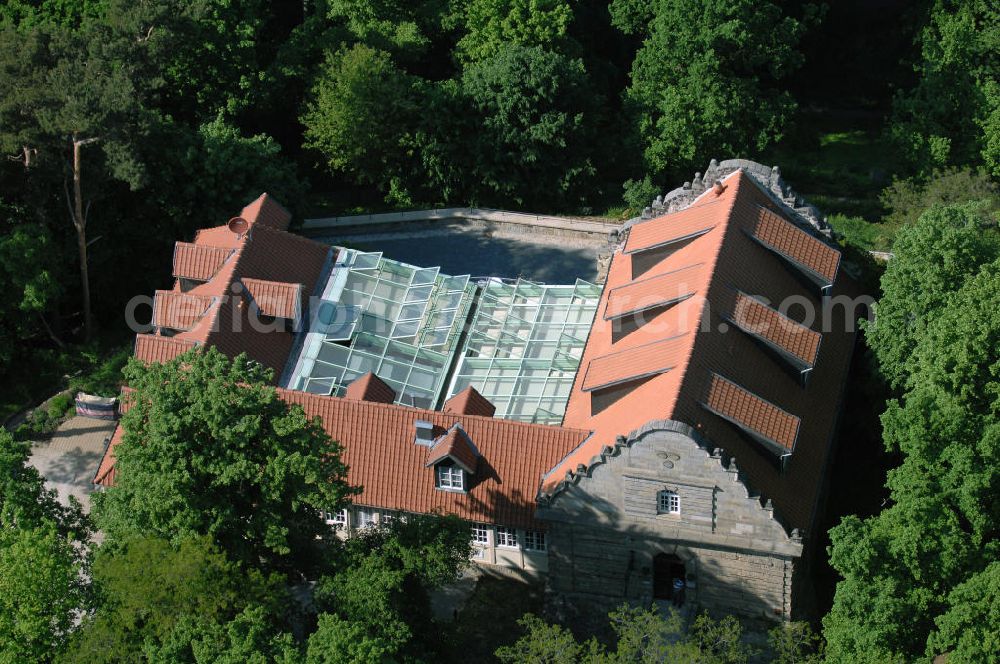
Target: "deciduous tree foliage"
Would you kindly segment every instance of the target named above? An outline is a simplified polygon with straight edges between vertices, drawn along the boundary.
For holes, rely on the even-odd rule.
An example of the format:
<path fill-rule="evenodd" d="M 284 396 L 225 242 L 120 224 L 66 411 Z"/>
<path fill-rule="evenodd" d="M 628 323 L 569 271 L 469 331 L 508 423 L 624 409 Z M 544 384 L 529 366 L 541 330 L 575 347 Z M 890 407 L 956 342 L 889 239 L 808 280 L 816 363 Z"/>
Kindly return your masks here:
<path fill-rule="evenodd" d="M 13 440 L 9 432 L 0 427 L 0 662 L 49 661 L 63 646 L 74 623 L 76 611 L 87 607 L 87 595 L 83 576 L 86 567 L 81 546 L 88 536 L 87 524 L 78 506 L 66 508 L 58 503 L 53 492 L 44 488 L 43 480 L 35 469 L 28 465 L 28 446 Z"/>
<path fill-rule="evenodd" d="M 884 367 L 892 362 L 896 384 L 905 388 L 902 398 L 891 402 L 882 420 L 887 447 L 902 452 L 903 464 L 889 473 L 892 505 L 871 519 L 847 518 L 831 532 L 830 564 L 845 578 L 838 584 L 833 610 L 823 619 L 829 662 L 913 661 L 922 656 L 933 656 L 961 644 L 962 654 L 954 651 L 948 661 L 991 661 L 1000 656 L 995 640 L 960 639 L 955 628 L 991 602 L 988 566 L 997 559 L 1000 549 L 997 537 L 1000 520 L 1000 485 L 994 461 L 1000 450 L 1000 305 L 1000 251 L 997 230 L 981 227 L 981 217 L 966 208 L 945 208 L 929 211 L 901 238 L 905 251 L 898 252 L 884 278 L 884 297 L 893 315 L 884 319 L 879 308 L 873 347 Z M 925 256 L 944 265 L 910 291 L 903 278 L 921 279 L 919 268 L 932 269 Z M 905 349 L 890 341 L 890 330 L 911 346 Z M 905 296 L 914 300 L 906 309 L 899 305 Z"/>
<path fill-rule="evenodd" d="M 175 542 L 192 535 L 208 535 L 232 558 L 255 568 L 306 571 L 316 564 L 317 548 L 328 531 L 317 515 L 320 509 L 339 509 L 351 492 L 345 481 L 346 468 L 339 458 L 339 447 L 315 421 L 308 419 L 299 406 L 289 407 L 270 385 L 271 373 L 241 356 L 231 361 L 212 347 L 203 352 L 193 351 L 164 365 L 133 362 L 124 371 L 135 404 L 121 420 L 126 435 L 116 449 L 117 465 L 116 486 L 94 497 L 94 516 L 109 539 L 124 542 L 136 536 L 167 538 Z"/>
<path fill-rule="evenodd" d="M 93 566 L 93 581 L 102 602 L 77 632 L 61 659 L 65 662 L 108 662 L 149 660 L 156 661 L 218 661 L 218 657 L 248 639 L 255 645 L 250 652 L 260 658 L 274 638 L 278 643 L 291 640 L 278 634 L 279 616 L 289 615 L 290 599 L 278 579 L 266 579 L 258 571 L 245 569 L 229 560 L 206 536 L 190 536 L 173 545 L 164 539 L 142 538 L 101 549 Z M 231 642 L 232 632 L 245 635 Z"/>
<path fill-rule="evenodd" d="M 665 662 L 680 664 L 745 664 L 761 653 L 743 641 L 743 628 L 736 618 L 729 616 L 717 621 L 705 614 L 697 616 L 688 627 L 673 608 L 665 615 L 656 610 L 623 606 L 609 614 L 610 624 L 616 636 L 615 650 L 608 649 L 593 637 L 580 644 L 565 627 L 548 624 L 539 617 L 528 614 L 518 622 L 527 632 L 513 645 L 501 647 L 496 654 L 500 661 L 509 664 L 658 664 Z M 754 660 L 778 664 L 818 664 L 817 640 L 806 623 L 793 623 L 773 629 L 769 635 L 771 658 Z"/>
<path fill-rule="evenodd" d="M 507 201 L 530 207 L 544 200 L 568 200 L 594 175 L 594 167 L 588 157 L 594 134 L 594 117 L 597 107 L 582 62 L 542 48 L 509 45 L 495 56 L 475 63 L 466 68 L 462 80 L 462 90 L 481 129 L 468 144 L 475 154 L 475 172 L 482 184 L 480 198 L 497 205 Z"/>
<path fill-rule="evenodd" d="M 556 51 L 562 51 L 570 46 L 567 37 L 568 29 L 573 17 L 573 11 L 569 3 L 564 0 L 471 0 L 465 5 L 464 28 L 467 32 L 457 44 L 457 57 L 464 62 L 473 62 L 494 57 L 512 46 L 541 47 Z"/>
<path fill-rule="evenodd" d="M 779 4 L 746 0 L 662 0 L 649 4 L 641 0 L 615 0 L 610 7 L 615 26 L 644 40 L 632 64 L 631 81 L 625 96 L 635 115 L 647 163 L 653 172 L 676 171 L 700 164 L 717 155 L 754 154 L 778 138 L 795 105 L 791 95 L 777 84 L 801 66 L 802 57 L 797 48 L 805 28 L 804 22 L 784 14 Z"/>
<path fill-rule="evenodd" d="M 894 121 L 889 131 L 914 168 L 927 172 L 936 167 L 985 163 L 994 176 L 1000 176 L 1000 84 L 997 80 L 997 72 L 1000 67 L 1000 16 L 994 3 L 989 0 L 937 0 L 929 5 L 926 24 L 919 35 L 920 57 L 914 68 L 919 78 L 914 88 L 898 94 L 894 102 Z"/>
<path fill-rule="evenodd" d="M 933 208 L 924 213 L 915 224 L 901 228 L 893 244 L 894 260 L 890 261 L 882 280 L 883 297 L 878 302 L 875 323 L 863 322 L 868 342 L 878 358 L 881 372 L 893 387 L 902 387 L 912 370 L 912 357 L 918 341 L 929 324 L 933 323 L 948 300 L 967 278 L 1000 255 L 1000 240 L 997 236 L 997 230 L 986 227 L 977 205 L 970 203 L 963 207 L 947 207 Z"/>
<path fill-rule="evenodd" d="M 359 43 L 330 55 L 318 76 L 313 91 L 313 100 L 302 120 L 306 128 L 306 146 L 320 150 L 332 169 L 350 174 L 359 182 L 376 185 L 386 191 L 400 187 L 407 160 L 405 145 L 413 130 L 419 108 L 415 82 L 410 76 L 396 67 L 389 53 Z"/>
<path fill-rule="evenodd" d="M 347 542 L 336 572 L 320 580 L 316 589 L 316 602 L 321 612 L 318 629 L 309 639 L 308 662 L 324 662 L 403 660 L 432 661 L 443 655 L 444 642 L 437 637 L 430 606 L 429 592 L 452 580 L 467 563 L 471 552 L 468 524 L 454 517 L 408 516 L 405 522 L 395 522 L 387 528 L 373 529 Z"/>

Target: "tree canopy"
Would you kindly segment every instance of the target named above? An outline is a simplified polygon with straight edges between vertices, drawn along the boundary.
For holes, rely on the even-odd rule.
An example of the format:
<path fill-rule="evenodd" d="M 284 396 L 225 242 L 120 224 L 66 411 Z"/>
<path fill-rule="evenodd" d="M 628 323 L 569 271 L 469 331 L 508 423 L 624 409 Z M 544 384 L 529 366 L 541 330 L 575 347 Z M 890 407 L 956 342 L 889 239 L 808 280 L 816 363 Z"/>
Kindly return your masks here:
<path fill-rule="evenodd" d="M 918 78 L 916 85 L 898 94 L 894 103 L 894 119 L 890 132 L 903 153 L 917 169 L 927 172 L 936 167 L 984 163 L 994 176 L 1000 176 L 1000 85 L 995 74 L 1000 66 L 1000 18 L 993 3 L 988 0 L 935 0 L 929 7 L 926 22 L 918 36 L 920 54 L 914 68 Z"/>
<path fill-rule="evenodd" d="M 650 4 L 639 0 L 615 0 L 610 7 L 615 26 L 644 40 L 632 64 L 631 81 L 625 96 L 635 114 L 646 161 L 652 172 L 675 171 L 696 162 L 705 163 L 715 155 L 758 151 L 777 139 L 795 106 L 792 96 L 777 85 L 800 66 L 803 58 L 797 48 L 807 24 L 784 13 L 780 4 L 747 0 L 713 0 L 706 2 L 664 0 Z"/>
<path fill-rule="evenodd" d="M 241 356 L 231 361 L 213 347 L 203 352 L 193 351 L 164 365 L 146 366 L 134 360 L 125 370 L 126 381 L 134 391 L 128 396 L 133 405 L 120 421 L 125 433 L 116 450 L 117 481 L 113 488 L 94 496 L 94 516 L 99 527 L 113 540 L 126 541 L 133 537 L 160 537 L 175 541 L 193 535 L 208 536 L 235 560 L 267 570 L 303 571 L 316 563 L 317 550 L 328 531 L 317 515 L 321 509 L 339 509 L 352 493 L 345 480 L 346 468 L 339 458 L 339 448 L 316 422 L 307 418 L 300 407 L 289 407 L 270 385 L 271 373 Z"/>
<path fill-rule="evenodd" d="M 932 208 L 898 237 L 895 257 L 885 275 L 875 324 L 866 329 L 873 349 L 894 385 L 902 389 L 901 398 L 891 401 L 882 419 L 886 446 L 901 453 L 904 462 L 888 474 L 891 505 L 871 519 L 847 518 L 831 532 L 830 563 L 844 578 L 838 585 L 833 608 L 823 621 L 830 662 L 910 661 L 961 647 L 961 654 L 952 651 L 949 661 L 989 661 L 1000 656 L 995 640 L 969 641 L 955 629 L 991 601 L 991 563 L 997 559 L 1000 518 L 1000 482 L 993 463 L 1000 441 L 1000 404 L 996 378 L 1000 365 L 1000 318 L 996 295 L 1000 286 L 1000 237 L 995 224 L 987 228 L 975 207 Z"/>

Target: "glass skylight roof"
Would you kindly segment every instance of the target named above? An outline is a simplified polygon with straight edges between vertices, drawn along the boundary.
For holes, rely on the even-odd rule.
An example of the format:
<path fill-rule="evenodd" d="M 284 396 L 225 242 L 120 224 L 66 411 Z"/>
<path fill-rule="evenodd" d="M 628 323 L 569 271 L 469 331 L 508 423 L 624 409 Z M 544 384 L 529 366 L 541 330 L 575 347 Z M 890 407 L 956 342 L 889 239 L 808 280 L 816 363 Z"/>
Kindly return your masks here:
<path fill-rule="evenodd" d="M 461 358 L 448 390 L 449 398 L 470 384 L 497 407 L 496 417 L 557 425 L 562 418 L 600 297 L 601 287 L 578 279 L 573 286 L 542 285 L 523 280 L 508 282 L 492 279 L 484 286 L 477 311 L 461 352 Z"/>
<path fill-rule="evenodd" d="M 441 275 L 438 268 L 419 268 L 383 258 L 380 252 L 368 253 L 342 248 L 320 301 L 316 306 L 289 387 L 317 394 L 343 395 L 347 385 L 362 374 L 373 371 L 396 391 L 398 403 L 433 409 L 438 401 L 475 292 L 468 276 Z"/>

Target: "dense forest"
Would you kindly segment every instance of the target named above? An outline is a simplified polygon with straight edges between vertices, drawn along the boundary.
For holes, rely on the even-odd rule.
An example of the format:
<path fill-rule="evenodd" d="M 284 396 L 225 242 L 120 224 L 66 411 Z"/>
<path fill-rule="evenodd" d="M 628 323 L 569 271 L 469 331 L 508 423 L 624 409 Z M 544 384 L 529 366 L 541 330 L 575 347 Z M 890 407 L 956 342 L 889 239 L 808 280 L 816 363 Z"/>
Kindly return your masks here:
<path fill-rule="evenodd" d="M 995 463 L 998 441 L 998 181 L 1000 177 L 1000 13 L 992 0 L 790 2 L 783 0 L 301 0 L 8 0 L 0 6 L 0 387 L 0 417 L 6 418 L 71 384 L 113 391 L 127 350 L 124 302 L 168 283 L 172 242 L 225 220 L 264 190 L 278 197 L 298 218 L 329 213 L 452 205 L 474 205 L 624 219 L 716 158 L 743 157 L 780 165 L 786 179 L 827 214 L 847 248 L 895 252 L 881 279 L 880 323 L 865 330 L 879 392 L 890 396 L 881 431 L 894 460 L 884 510 L 846 519 L 831 531 L 830 565 L 842 579 L 822 627 L 828 662 L 907 662 L 949 651 L 956 661 L 986 661 L 997 653 L 999 499 Z M 277 517 L 264 532 L 232 534 L 240 515 L 211 514 L 190 503 L 169 529 L 163 515 L 108 498 L 95 517 L 111 545 L 83 557 L 92 523 L 56 505 L 23 464 L 23 447 L 0 431 L 0 589 L 0 661 L 67 659 L 109 648 L 164 661 L 291 660 L 314 651 L 313 662 L 434 657 L 434 645 L 420 640 L 427 608 L 395 605 L 404 583 L 425 593 L 453 571 L 464 545 L 453 523 L 379 534 L 388 541 L 323 553 L 284 539 Z M 538 621 L 524 623 L 528 635 L 501 657 L 544 662 L 552 643 L 595 661 L 643 661 L 625 643 L 648 615 L 618 616 L 620 657 Z M 283 623 L 274 602 L 287 597 L 290 579 L 321 578 L 329 595 L 354 597 L 346 607 L 320 606 L 311 618 Z M 274 446 L 308 456 L 319 434 L 297 421 Z M 395 587 L 381 587 L 380 604 L 360 593 L 389 568 Z M 728 625 L 705 623 L 706 642 L 735 643 Z M 695 640 L 670 642 L 710 661 L 743 661 L 708 652 Z M 323 659 L 331 644 L 359 644 L 354 659 Z M 162 584 L 135 577 L 136 566 L 162 567 Z M 327 508 L 350 492 L 337 484 L 315 502 Z M 274 499 L 275 516 L 295 501 L 283 494 Z M 147 595 L 161 598 L 148 612 L 136 604 Z M 204 500 L 230 496 L 217 486 Z M 260 545 L 251 555 L 234 541 Z M 186 499 L 163 488 L 163 499 Z"/>

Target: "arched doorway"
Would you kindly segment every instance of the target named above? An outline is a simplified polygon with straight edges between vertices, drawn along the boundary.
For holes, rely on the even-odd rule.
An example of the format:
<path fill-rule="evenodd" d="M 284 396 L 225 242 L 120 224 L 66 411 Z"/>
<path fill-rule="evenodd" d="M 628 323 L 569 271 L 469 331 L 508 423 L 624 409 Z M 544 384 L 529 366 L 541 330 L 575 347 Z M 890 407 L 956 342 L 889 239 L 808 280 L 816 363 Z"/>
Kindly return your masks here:
<path fill-rule="evenodd" d="M 654 599 L 665 600 L 672 600 L 674 583 L 676 579 L 685 580 L 685 564 L 679 557 L 673 554 L 660 553 L 653 558 L 653 593 Z"/>

